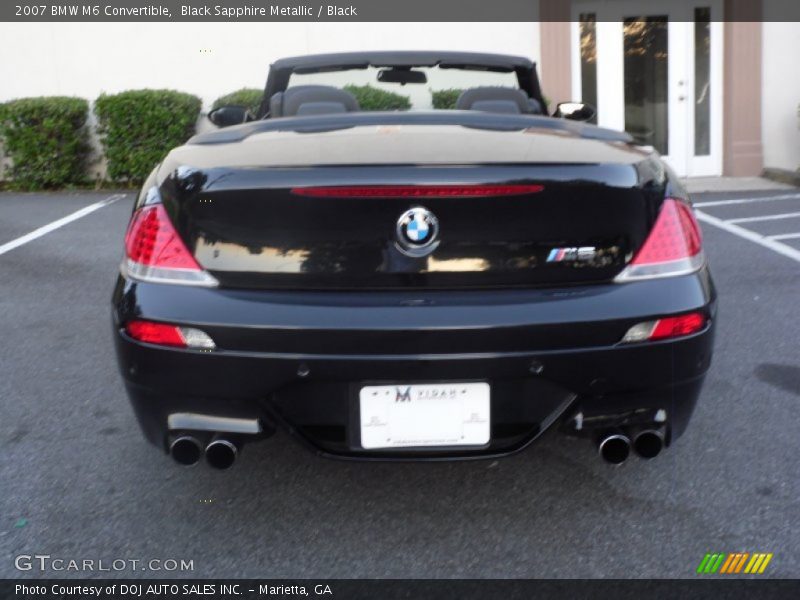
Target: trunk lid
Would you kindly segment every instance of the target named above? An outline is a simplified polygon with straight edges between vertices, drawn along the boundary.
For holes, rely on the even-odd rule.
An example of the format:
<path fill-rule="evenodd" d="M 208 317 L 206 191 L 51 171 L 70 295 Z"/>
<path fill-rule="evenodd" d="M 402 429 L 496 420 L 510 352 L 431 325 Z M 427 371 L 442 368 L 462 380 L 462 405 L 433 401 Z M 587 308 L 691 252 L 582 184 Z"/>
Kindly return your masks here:
<path fill-rule="evenodd" d="M 436 289 L 518 287 L 577 284 L 612 280 L 644 241 L 665 194 L 664 170 L 652 167 L 655 161 L 645 160 L 645 165 L 612 163 L 579 164 L 371 165 L 367 166 L 341 165 L 202 168 L 169 177 L 161 185 L 162 196 L 178 231 L 200 264 L 219 280 L 221 287 L 276 289 Z M 438 237 L 430 246 L 409 246 L 405 228 L 397 223 L 411 208 L 425 209 L 438 223 Z M 476 186 L 530 186 L 522 192 L 516 187 L 513 194 L 496 187 L 483 189 L 482 195 L 457 195 L 455 190 L 429 186 Z M 350 187 L 350 191 L 315 194 L 313 189 Z M 404 186 L 393 190 L 386 191 L 386 186 Z"/>

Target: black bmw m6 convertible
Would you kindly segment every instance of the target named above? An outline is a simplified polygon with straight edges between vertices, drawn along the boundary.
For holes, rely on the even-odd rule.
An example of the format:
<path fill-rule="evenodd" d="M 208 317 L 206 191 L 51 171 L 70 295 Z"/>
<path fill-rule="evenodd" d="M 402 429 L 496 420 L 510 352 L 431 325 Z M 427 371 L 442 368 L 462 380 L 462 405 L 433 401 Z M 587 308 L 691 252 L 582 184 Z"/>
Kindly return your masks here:
<path fill-rule="evenodd" d="M 283 429 L 321 455 L 350 459 L 429 460 L 497 457 L 522 450 L 549 428 L 588 438 L 608 462 L 620 464 L 632 453 L 651 459 L 677 439 L 687 426 L 711 361 L 716 295 L 703 252 L 701 233 L 684 189 L 652 148 L 637 145 L 627 134 L 593 126 L 591 105 L 562 103 L 549 116 L 532 61 L 514 56 L 439 52 L 379 52 L 309 56 L 279 60 L 271 66 L 259 115 L 231 105 L 208 115 L 218 127 L 171 151 L 150 175 L 137 199 L 125 239 L 125 255 L 113 296 L 113 323 L 119 366 L 145 437 L 184 465 L 205 460 L 216 469 L 230 467 L 243 447 Z M 378 112 L 362 109 L 354 90 L 367 88 L 404 96 L 407 109 Z"/>

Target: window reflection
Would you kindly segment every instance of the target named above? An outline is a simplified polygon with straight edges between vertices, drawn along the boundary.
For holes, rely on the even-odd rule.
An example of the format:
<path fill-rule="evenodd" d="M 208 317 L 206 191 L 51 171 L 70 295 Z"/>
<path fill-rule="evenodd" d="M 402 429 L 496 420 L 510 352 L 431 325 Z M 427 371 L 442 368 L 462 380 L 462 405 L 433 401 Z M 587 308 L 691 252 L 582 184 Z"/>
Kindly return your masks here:
<path fill-rule="evenodd" d="M 579 15 L 580 31 L 581 83 L 582 98 L 580 100 L 597 108 L 597 60 L 596 15 L 592 13 L 583 13 Z M 596 123 L 596 116 L 590 121 Z"/>
<path fill-rule="evenodd" d="M 625 128 L 638 142 L 655 147 L 662 155 L 669 154 L 668 141 L 668 20 L 666 16 L 626 18 L 623 23 L 625 122 Z"/>
<path fill-rule="evenodd" d="M 710 106 L 709 102 L 710 74 L 710 7 L 695 8 L 694 41 L 694 70 L 695 74 L 694 99 L 694 155 L 699 156 L 710 155 Z"/>

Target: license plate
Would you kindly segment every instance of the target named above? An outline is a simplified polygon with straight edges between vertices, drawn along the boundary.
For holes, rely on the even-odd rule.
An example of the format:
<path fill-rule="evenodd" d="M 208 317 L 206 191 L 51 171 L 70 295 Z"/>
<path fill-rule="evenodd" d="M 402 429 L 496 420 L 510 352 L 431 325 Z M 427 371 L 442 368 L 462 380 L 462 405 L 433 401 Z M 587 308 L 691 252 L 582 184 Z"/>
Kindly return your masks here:
<path fill-rule="evenodd" d="M 486 383 L 444 383 L 440 384 L 409 384 L 366 386 L 360 389 L 360 416 L 361 444 L 364 449 L 477 445 L 484 445 L 490 441 L 490 386 Z"/>

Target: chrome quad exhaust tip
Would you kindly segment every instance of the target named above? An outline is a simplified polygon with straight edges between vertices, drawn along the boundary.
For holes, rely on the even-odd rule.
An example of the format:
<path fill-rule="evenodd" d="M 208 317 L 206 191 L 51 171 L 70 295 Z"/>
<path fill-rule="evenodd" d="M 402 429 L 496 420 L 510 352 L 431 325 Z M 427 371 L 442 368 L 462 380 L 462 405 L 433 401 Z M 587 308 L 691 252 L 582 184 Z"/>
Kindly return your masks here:
<path fill-rule="evenodd" d="M 630 454 L 631 445 L 630 440 L 627 436 L 621 433 L 610 433 L 601 437 L 598 446 L 598 451 L 603 460 L 614 465 L 620 465 L 626 461 Z"/>
<path fill-rule="evenodd" d="M 226 417 L 196 413 L 173 413 L 168 416 L 167 425 L 172 434 L 169 452 L 179 464 L 190 465 L 196 464 L 205 452 L 206 463 L 213 468 L 223 470 L 231 467 L 241 451 L 242 442 L 250 437 L 270 436 L 275 430 L 269 426 L 266 430 L 259 419 L 238 418 Z"/>
<path fill-rule="evenodd" d="M 633 446 L 634 450 L 638 456 L 644 459 L 652 459 L 659 455 L 664 446 L 664 434 L 662 430 L 654 429 L 647 429 L 637 432 L 633 439 Z"/>
<path fill-rule="evenodd" d="M 198 463 L 202 455 L 203 451 L 202 445 L 198 439 L 192 435 L 184 434 L 174 438 L 169 445 L 169 454 L 177 463 L 186 466 L 192 466 Z"/>
<path fill-rule="evenodd" d="M 235 462 L 239 452 L 239 449 L 236 443 L 228 439 L 218 437 L 213 439 L 206 447 L 205 452 L 206 461 L 209 466 L 216 469 L 223 470 L 230 468 Z"/>

